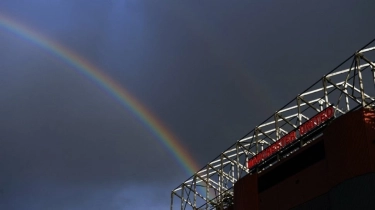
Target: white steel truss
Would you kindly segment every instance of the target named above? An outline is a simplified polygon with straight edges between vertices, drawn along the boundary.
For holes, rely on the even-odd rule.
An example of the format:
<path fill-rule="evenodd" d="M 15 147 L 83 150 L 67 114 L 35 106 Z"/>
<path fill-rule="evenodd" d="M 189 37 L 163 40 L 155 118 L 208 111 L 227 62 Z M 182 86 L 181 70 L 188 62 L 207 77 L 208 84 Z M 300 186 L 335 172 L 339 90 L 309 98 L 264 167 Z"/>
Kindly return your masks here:
<path fill-rule="evenodd" d="M 333 106 L 335 118 L 360 107 L 367 107 L 374 108 L 375 96 L 375 46 L 367 47 L 373 45 L 375 39 L 360 50 L 355 53 L 326 75 L 273 114 L 266 120 L 257 126 L 252 130 L 200 170 L 176 188 L 171 193 L 171 210 L 176 209 L 191 209 L 195 210 L 202 209 L 224 209 L 233 204 L 233 187 L 237 180 L 250 173 L 260 173 L 277 162 L 279 158 L 273 161 L 268 161 L 261 167 L 252 168 L 251 170 L 247 168 L 247 161 L 265 149 L 270 145 L 284 136 L 329 106 Z M 311 135 L 306 141 L 298 141 L 301 147 L 307 144 L 320 134 L 319 133 L 314 136 Z M 289 151 L 287 155 L 294 151 Z"/>

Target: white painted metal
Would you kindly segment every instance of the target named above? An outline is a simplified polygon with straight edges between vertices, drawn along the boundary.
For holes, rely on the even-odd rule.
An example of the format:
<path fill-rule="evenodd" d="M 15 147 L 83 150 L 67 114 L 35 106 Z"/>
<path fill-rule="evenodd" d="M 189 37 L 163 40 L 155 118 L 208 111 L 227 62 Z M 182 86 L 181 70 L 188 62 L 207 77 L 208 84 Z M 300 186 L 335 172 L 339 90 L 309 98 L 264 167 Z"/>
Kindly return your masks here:
<path fill-rule="evenodd" d="M 220 209 L 232 204 L 233 188 L 236 181 L 249 173 L 261 173 L 263 170 L 254 170 L 250 171 L 246 166 L 248 160 L 260 152 L 292 130 L 307 121 L 313 116 L 328 106 L 333 105 L 336 117 L 359 107 L 367 106 L 374 107 L 375 99 L 375 85 L 374 58 L 375 46 L 360 50 L 344 63 L 333 71 L 322 77 L 320 82 L 318 82 L 300 94 L 292 101 L 274 113 L 266 120 L 242 138 L 238 140 L 227 150 L 223 152 L 216 158 L 172 191 L 171 196 L 171 209 Z M 346 64 L 349 68 L 342 70 L 337 69 L 342 69 Z M 265 167 L 272 167 L 271 163 Z M 368 92 L 364 93 L 365 87 Z M 354 62 L 354 66 L 349 65 Z"/>

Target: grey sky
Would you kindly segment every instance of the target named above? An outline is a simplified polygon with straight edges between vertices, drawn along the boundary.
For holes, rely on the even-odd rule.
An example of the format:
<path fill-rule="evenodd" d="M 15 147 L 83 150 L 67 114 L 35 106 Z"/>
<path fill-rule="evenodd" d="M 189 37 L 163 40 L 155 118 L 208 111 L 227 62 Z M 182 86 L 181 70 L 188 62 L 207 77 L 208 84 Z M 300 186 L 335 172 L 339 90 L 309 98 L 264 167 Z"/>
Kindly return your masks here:
<path fill-rule="evenodd" d="M 135 96 L 173 132 L 186 147 L 200 167 L 208 162 L 263 120 L 358 49 L 375 37 L 373 1 L 229 1 L 225 0 L 209 1 L 137 0 L 122 1 L 2 0 L 0 4 L 0 13 L 76 52 L 109 75 Z M 38 46 L 0 27 L 0 209 L 19 210 L 49 209 L 64 210 L 80 209 L 101 210 L 138 209 L 168 209 L 170 200 L 170 191 L 190 176 L 172 154 L 136 117 L 96 84 L 79 74 L 73 68 Z"/>

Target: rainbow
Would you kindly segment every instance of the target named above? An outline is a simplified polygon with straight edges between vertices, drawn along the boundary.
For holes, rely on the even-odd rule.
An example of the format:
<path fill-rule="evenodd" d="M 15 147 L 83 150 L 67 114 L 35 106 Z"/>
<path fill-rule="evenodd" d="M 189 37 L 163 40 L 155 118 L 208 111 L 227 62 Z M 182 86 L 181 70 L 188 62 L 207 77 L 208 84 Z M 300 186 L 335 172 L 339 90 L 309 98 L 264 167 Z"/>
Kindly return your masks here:
<path fill-rule="evenodd" d="M 190 176 L 199 170 L 198 164 L 194 160 L 187 150 L 172 132 L 168 130 L 166 126 L 153 114 L 122 86 L 102 71 L 83 58 L 72 51 L 50 40 L 27 27 L 16 22 L 10 18 L 0 14 L 0 28 L 12 33 L 42 48 L 56 57 L 62 60 L 74 68 L 78 72 L 84 75 L 112 96 L 125 108 L 132 112 L 157 138 L 171 153 L 183 167 Z"/>

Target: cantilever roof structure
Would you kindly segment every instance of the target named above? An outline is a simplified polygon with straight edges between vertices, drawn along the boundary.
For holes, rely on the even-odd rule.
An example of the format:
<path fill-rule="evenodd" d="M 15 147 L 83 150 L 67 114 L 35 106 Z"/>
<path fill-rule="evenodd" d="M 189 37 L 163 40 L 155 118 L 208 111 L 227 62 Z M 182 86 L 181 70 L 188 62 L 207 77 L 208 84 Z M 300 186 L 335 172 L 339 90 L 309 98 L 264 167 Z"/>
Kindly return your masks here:
<path fill-rule="evenodd" d="M 331 106 L 334 108 L 334 116 L 337 117 L 360 107 L 374 107 L 375 103 L 375 39 L 374 39 L 312 85 L 274 113 L 242 138 L 238 140 L 226 150 L 218 155 L 214 160 L 209 163 L 181 184 L 171 192 L 171 209 L 214 209 L 218 207 L 224 208 L 228 205 L 231 205 L 233 200 L 233 188 L 236 181 L 250 173 L 261 173 L 264 169 L 272 166 L 275 162 L 266 162 L 262 169 L 256 168 L 248 169 L 247 164 L 248 160 L 255 156 L 288 133 L 294 130 L 320 112 Z"/>

